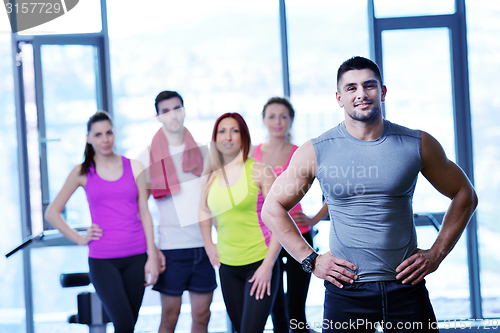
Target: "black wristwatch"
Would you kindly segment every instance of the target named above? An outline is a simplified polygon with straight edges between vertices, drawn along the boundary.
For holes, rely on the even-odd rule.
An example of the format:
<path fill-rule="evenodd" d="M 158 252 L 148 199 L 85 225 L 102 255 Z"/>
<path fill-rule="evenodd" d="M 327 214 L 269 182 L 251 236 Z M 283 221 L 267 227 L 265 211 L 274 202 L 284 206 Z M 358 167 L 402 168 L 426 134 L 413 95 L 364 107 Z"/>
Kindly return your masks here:
<path fill-rule="evenodd" d="M 314 267 L 314 260 L 318 257 L 318 253 L 314 252 L 307 257 L 301 262 L 302 268 L 305 272 L 310 273 L 311 273 Z"/>

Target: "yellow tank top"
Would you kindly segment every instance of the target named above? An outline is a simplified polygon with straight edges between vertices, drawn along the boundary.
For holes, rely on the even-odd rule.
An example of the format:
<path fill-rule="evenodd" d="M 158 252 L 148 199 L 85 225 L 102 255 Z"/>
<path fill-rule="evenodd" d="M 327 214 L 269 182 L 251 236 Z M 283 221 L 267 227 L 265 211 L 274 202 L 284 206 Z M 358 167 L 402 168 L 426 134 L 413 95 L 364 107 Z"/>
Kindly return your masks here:
<path fill-rule="evenodd" d="M 218 227 L 218 238 L 217 247 L 219 254 L 219 261 L 224 264 L 234 266 L 239 266 L 251 264 L 264 259 L 268 249 L 271 233 L 267 226 L 262 222 L 258 200 L 262 195 L 259 188 L 253 180 L 253 175 L 254 159 L 247 159 L 245 163 L 245 168 L 237 183 L 230 187 L 224 187 L 220 186 L 220 177 L 216 176 L 210 188 L 207 199 L 208 206 L 217 219 Z"/>

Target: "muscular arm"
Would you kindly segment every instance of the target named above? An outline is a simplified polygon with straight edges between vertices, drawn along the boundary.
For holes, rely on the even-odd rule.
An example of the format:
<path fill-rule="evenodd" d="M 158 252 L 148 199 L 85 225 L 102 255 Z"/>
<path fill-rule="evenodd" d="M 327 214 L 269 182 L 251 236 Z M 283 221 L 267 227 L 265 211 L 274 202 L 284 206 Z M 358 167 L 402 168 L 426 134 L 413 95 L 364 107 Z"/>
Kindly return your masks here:
<path fill-rule="evenodd" d="M 316 156 L 312 142 L 308 141 L 296 151 L 286 171 L 280 175 L 273 185 L 263 207 L 262 216 L 263 220 L 273 232 L 284 247 L 298 262 L 301 262 L 314 251 L 302 236 L 288 213 L 288 211 L 298 203 L 303 197 L 311 185 L 315 177 L 316 169 Z M 345 260 L 333 257 L 330 252 L 316 257 L 313 273 L 318 277 L 326 280 L 341 288 L 342 286 L 339 280 L 350 283 L 357 278 L 355 274 L 344 268 L 346 267 L 356 271 L 356 267 L 351 263 Z"/>
<path fill-rule="evenodd" d="M 439 142 L 426 132 L 422 132 L 421 142 L 423 167 L 421 171 L 425 178 L 441 193 L 452 200 L 445 214 L 439 234 L 431 248 L 425 251 L 417 249 L 416 253 L 401 263 L 396 270 L 398 279 L 402 279 L 404 283 L 416 284 L 429 274 L 436 270 L 441 262 L 453 248 L 463 232 L 476 208 L 478 199 L 475 191 L 464 172 L 454 163 L 447 158 L 444 151 Z"/>

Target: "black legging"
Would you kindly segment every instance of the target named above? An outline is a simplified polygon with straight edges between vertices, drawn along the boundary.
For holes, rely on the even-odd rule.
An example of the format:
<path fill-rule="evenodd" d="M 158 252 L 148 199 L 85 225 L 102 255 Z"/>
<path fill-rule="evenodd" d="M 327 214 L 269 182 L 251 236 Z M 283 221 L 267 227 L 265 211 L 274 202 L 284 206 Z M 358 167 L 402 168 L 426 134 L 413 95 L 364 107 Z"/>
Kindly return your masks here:
<path fill-rule="evenodd" d="M 265 295 L 263 299 L 256 300 L 254 295 L 250 297 L 250 291 L 253 284 L 248 282 L 262 262 L 262 261 L 242 266 L 232 266 L 221 264 L 219 271 L 221 287 L 225 305 L 233 327 L 233 331 L 239 333 L 254 333 L 263 332 L 268 317 L 276 294 L 278 282 L 278 268 L 276 263 L 274 266 L 271 281 L 271 296 Z"/>
<path fill-rule="evenodd" d="M 272 312 L 272 316 L 274 329 L 274 333 L 303 332 L 309 332 L 308 329 L 299 330 L 299 329 L 290 330 L 290 320 L 294 319 L 295 323 L 306 323 L 305 306 L 311 275 L 303 270 L 301 264 L 296 261 L 285 249 L 281 249 L 278 260 L 280 264 L 279 283 L 278 290 Z M 312 232 L 308 231 L 302 235 L 312 247 Z M 283 278 L 283 273 L 286 271 L 287 281 L 287 294 L 284 293 Z M 292 327 L 304 327 L 301 325 L 295 325 Z M 283 258 L 286 258 L 286 263 L 283 262 Z"/>
<path fill-rule="evenodd" d="M 114 259 L 99 259 L 89 258 L 89 274 L 90 278 L 107 314 L 113 323 L 114 327 L 116 333 L 133 333 L 142 301 L 145 289 L 144 282 L 144 268 L 147 258 L 147 254 Z"/>

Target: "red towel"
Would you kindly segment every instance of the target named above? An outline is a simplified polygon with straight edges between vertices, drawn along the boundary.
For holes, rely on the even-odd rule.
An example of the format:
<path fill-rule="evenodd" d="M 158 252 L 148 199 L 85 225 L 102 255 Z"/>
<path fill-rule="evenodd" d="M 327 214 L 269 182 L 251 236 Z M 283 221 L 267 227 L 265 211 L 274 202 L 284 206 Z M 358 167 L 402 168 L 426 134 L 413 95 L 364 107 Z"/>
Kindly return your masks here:
<path fill-rule="evenodd" d="M 167 138 L 163 132 L 163 128 L 160 128 L 153 138 L 150 150 L 150 170 L 152 190 L 152 194 L 154 198 L 162 198 L 180 191 L 180 186 L 176 170 L 169 151 Z M 183 154 L 182 168 L 184 172 L 192 172 L 194 175 L 201 176 L 203 169 L 203 157 L 199 148 L 189 131 L 184 126 L 184 140 L 185 146 Z"/>

